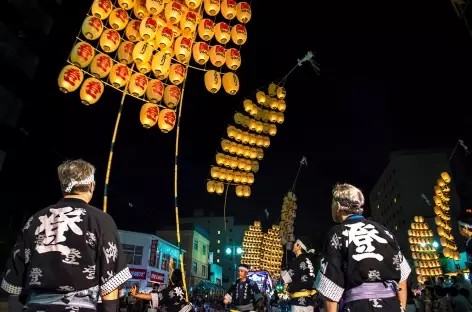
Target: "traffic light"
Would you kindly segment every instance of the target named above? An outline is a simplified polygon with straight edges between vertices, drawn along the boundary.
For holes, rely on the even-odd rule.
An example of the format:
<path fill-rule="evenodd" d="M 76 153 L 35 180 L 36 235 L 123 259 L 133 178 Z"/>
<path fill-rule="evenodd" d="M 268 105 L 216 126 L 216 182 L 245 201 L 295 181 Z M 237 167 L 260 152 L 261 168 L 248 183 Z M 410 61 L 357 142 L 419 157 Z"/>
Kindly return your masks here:
<path fill-rule="evenodd" d="M 242 252 L 242 248 L 241 247 L 237 247 L 236 251 L 239 256 Z"/>
<path fill-rule="evenodd" d="M 227 248 L 226 249 L 226 254 L 229 255 L 233 252 L 232 251 L 230 247 L 229 247 Z"/>

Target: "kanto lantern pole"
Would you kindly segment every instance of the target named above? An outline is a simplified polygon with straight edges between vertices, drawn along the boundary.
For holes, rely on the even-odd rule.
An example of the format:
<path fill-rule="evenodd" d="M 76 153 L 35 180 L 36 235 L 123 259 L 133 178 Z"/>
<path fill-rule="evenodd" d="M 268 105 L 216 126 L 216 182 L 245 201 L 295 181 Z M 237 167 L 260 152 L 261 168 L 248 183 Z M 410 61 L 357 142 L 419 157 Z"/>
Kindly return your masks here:
<path fill-rule="evenodd" d="M 104 189 L 103 206 L 103 210 L 106 214 L 107 210 L 108 188 L 109 180 L 110 176 L 113 157 L 114 147 L 119 126 L 120 122 L 125 99 L 130 81 L 130 79 L 128 79 L 121 99 L 117 117 L 116 120 L 110 148 L 109 157 L 107 167 L 105 182 Z M 134 67 L 134 62 L 130 70 L 133 71 Z"/>

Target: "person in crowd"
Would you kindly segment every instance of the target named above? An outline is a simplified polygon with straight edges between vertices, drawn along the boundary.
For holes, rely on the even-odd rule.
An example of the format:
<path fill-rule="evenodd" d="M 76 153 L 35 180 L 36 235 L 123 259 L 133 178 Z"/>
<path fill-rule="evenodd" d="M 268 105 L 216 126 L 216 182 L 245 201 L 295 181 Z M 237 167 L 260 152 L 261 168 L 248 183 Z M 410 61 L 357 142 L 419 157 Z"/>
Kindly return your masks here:
<path fill-rule="evenodd" d="M 408 288 L 407 295 L 407 299 L 406 312 L 416 312 L 417 310 L 416 304 L 415 303 L 414 296 L 413 292 L 409 289 Z"/>
<path fill-rule="evenodd" d="M 89 204 L 95 190 L 94 167 L 88 162 L 81 160 L 73 160 L 62 163 L 57 170 L 63 197 L 59 202 L 36 213 L 26 222 L 17 240 L 10 258 L 7 263 L 1 286 L 9 294 L 18 296 L 19 300 L 24 306 L 24 311 L 30 312 L 37 311 L 56 312 L 72 310 L 96 311 L 99 295 L 103 302 L 97 309 L 113 312 L 118 310 L 118 287 L 132 277 L 126 264 L 126 260 L 122 250 L 116 225 L 112 217 Z"/>
<path fill-rule="evenodd" d="M 238 272 L 239 278 L 235 283 L 231 285 L 227 293 L 224 298 L 224 304 L 227 305 L 231 303 L 235 306 L 238 311 L 244 312 L 253 311 L 262 307 L 264 303 L 263 296 L 258 286 L 255 282 L 248 279 L 249 267 L 244 264 L 240 264 Z"/>
<path fill-rule="evenodd" d="M 462 273 L 458 273 L 457 276 L 457 284 L 459 289 L 463 288 L 467 290 L 469 293 L 468 301 L 472 302 L 472 285 L 470 280 L 466 279 L 464 274 Z"/>
<path fill-rule="evenodd" d="M 335 312 L 342 297 L 344 300 L 343 311 L 357 312 L 370 311 L 386 312 L 406 309 L 407 293 L 407 279 L 411 271 L 409 264 L 403 255 L 394 236 L 388 229 L 377 223 L 367 220 L 362 216 L 364 201 L 364 196 L 359 189 L 349 184 L 337 184 L 332 191 L 333 198 L 331 207 L 333 220 L 340 224 L 335 226 L 329 231 L 324 245 L 320 271 L 317 276 L 315 284 L 316 289 L 324 296 L 326 312 Z"/>
<path fill-rule="evenodd" d="M 434 286 L 434 291 L 436 298 L 433 305 L 433 312 L 452 312 L 451 302 L 450 299 L 447 294 L 448 290 L 440 286 Z"/>
<path fill-rule="evenodd" d="M 311 242 L 306 238 L 298 238 L 293 245 L 292 250 L 296 257 L 293 261 L 290 262 L 288 271 L 282 271 L 281 274 L 282 278 L 287 285 L 288 283 L 287 290 L 290 295 L 291 312 L 314 312 L 314 304 L 313 295 L 316 293 L 314 289 L 315 271 L 310 256 L 314 254 L 314 249 L 311 249 Z"/>

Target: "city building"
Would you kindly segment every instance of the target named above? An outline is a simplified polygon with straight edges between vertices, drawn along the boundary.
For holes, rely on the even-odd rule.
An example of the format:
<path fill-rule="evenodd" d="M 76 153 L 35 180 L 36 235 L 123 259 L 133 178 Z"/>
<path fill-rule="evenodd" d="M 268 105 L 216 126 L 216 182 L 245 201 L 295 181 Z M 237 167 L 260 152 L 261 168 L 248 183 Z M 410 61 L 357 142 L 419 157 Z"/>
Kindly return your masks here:
<path fill-rule="evenodd" d="M 214 263 L 210 263 L 210 282 L 218 285 L 222 285 L 222 267 L 219 265 Z"/>
<path fill-rule="evenodd" d="M 180 219 L 181 224 L 195 224 L 205 229 L 209 233 L 210 247 L 210 253 L 214 256 L 210 257 L 212 263 L 219 264 L 222 268 L 222 285 L 225 287 L 229 287 L 237 278 L 237 268 L 241 260 L 242 244 L 244 233 L 248 228 L 248 225 L 239 225 L 235 224 L 235 218 L 231 216 L 226 216 L 226 223 L 222 216 L 205 216 L 203 210 L 195 210 L 193 217 Z"/>
<path fill-rule="evenodd" d="M 145 289 L 153 283 L 168 284 L 169 278 L 168 274 L 170 261 L 172 258 L 177 268 L 179 256 L 179 248 L 176 246 L 161 238 L 150 234 L 119 230 L 119 235 L 121 244 L 126 257 L 127 263 L 133 277 L 133 279 L 127 282 L 125 286 L 125 291 L 128 292 L 132 285 L 138 285 L 141 290 Z"/>
<path fill-rule="evenodd" d="M 436 226 L 434 220 L 434 186 L 441 173 L 445 171 L 450 173 L 449 161 L 447 152 L 421 151 L 400 151 L 391 154 L 389 163 L 370 193 L 369 198 L 372 220 L 382 224 L 392 231 L 405 255 L 411 259 L 410 249 L 407 232 L 415 216 L 423 216 L 431 229 L 436 233 Z M 457 224 L 455 220 L 460 209 L 460 203 L 456 190 L 453 177 L 451 185 L 451 224 Z M 460 249 L 463 244 L 463 240 L 458 233 L 457 227 L 453 227 L 452 232 Z"/>
<path fill-rule="evenodd" d="M 187 282 L 189 289 L 200 282 L 202 280 L 209 280 L 210 275 L 209 258 L 209 250 L 210 242 L 208 238 L 208 234 L 201 226 L 190 224 L 181 224 L 180 229 L 181 245 L 183 249 L 187 250 L 187 255 L 184 259 L 184 268 L 186 272 Z M 175 228 L 159 230 L 155 234 L 175 243 L 176 241 L 176 235 Z"/>

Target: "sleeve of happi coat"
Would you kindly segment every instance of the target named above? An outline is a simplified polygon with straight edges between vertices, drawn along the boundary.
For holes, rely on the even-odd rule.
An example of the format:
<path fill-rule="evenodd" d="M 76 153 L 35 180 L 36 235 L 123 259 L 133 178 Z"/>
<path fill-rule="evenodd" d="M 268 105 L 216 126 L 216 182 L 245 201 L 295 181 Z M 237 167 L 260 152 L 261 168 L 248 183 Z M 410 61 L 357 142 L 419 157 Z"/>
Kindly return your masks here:
<path fill-rule="evenodd" d="M 315 271 L 313 264 L 308 256 L 306 256 L 305 263 L 306 264 L 301 271 L 301 275 L 300 284 L 301 289 L 311 290 L 312 289 L 316 278 Z"/>
<path fill-rule="evenodd" d="M 321 267 L 319 272 L 317 275 L 315 283 L 315 288 L 325 297 L 334 302 L 339 302 L 344 292 L 344 277 L 342 253 L 341 254 L 342 242 L 339 234 L 332 230 L 327 234 L 328 235 L 323 248 L 323 257 L 321 261 Z"/>
<path fill-rule="evenodd" d="M 164 299 L 164 295 L 165 293 L 169 294 L 168 293 L 167 289 L 162 289 L 164 290 L 159 291 L 156 293 L 151 293 L 151 296 L 152 300 L 151 300 L 153 309 L 154 308 L 157 308 L 165 304 Z"/>
<path fill-rule="evenodd" d="M 250 285 L 253 293 L 254 295 L 254 302 L 256 302 L 263 298 L 263 296 L 257 284 L 258 283 L 252 282 Z"/>
<path fill-rule="evenodd" d="M 32 217 L 24 227 L 21 232 L 17 239 L 10 256 L 5 266 L 5 274 L 4 272 L 1 288 L 11 295 L 19 295 L 22 291 L 24 280 L 31 254 L 31 250 L 27 246 L 27 241 L 29 229 L 32 221 Z"/>
<path fill-rule="evenodd" d="M 406 281 L 408 278 L 411 272 L 411 269 L 406 257 L 404 257 L 398 246 L 399 253 L 398 251 L 398 259 L 400 262 L 400 274 L 401 272 L 400 282 Z"/>
<path fill-rule="evenodd" d="M 132 278 L 131 274 L 127 266 L 126 259 L 121 246 L 117 228 L 115 223 L 111 217 L 107 215 L 106 222 L 100 224 L 101 228 L 101 236 L 99 244 L 100 247 L 97 251 L 98 255 L 98 266 L 97 270 L 100 288 L 100 295 L 104 297 L 112 292 L 128 280 Z"/>
<path fill-rule="evenodd" d="M 228 290 L 228 291 L 225 296 L 225 298 L 229 300 L 231 303 L 232 301 L 233 296 L 235 296 L 236 285 L 237 284 L 233 283 Z"/>

